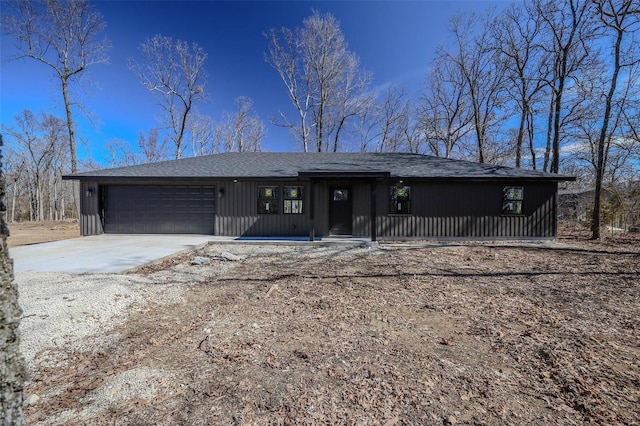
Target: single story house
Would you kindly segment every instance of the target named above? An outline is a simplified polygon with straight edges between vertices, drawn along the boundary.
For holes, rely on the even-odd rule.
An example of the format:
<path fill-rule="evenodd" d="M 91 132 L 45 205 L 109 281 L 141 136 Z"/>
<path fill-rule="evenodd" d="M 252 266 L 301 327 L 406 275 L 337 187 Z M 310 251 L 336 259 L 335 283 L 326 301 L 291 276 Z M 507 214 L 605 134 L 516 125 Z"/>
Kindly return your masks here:
<path fill-rule="evenodd" d="M 63 177 L 80 181 L 80 227 L 82 235 L 109 233 L 193 233 L 226 236 L 308 236 L 310 240 L 332 235 L 393 239 L 416 238 L 489 238 L 548 239 L 556 237 L 558 183 L 575 178 L 535 171 L 406 153 L 266 153 L 227 153 L 73 174 Z"/>

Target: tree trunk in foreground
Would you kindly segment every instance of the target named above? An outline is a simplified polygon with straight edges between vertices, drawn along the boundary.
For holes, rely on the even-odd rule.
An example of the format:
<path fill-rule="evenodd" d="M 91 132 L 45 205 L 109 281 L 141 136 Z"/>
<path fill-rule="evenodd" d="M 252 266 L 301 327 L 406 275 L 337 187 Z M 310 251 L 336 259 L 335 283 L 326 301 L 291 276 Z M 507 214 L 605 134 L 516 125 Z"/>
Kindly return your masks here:
<path fill-rule="evenodd" d="M 22 311 L 18 304 L 18 298 L 17 287 L 13 281 L 13 263 L 9 256 L 6 240 L 9 234 L 5 219 L 6 208 L 4 202 L 5 191 L 4 178 L 2 171 L 2 154 L 0 150 L 0 265 L 0 394 L 0 426 L 11 425 L 21 426 L 25 424 L 22 411 L 23 395 L 23 388 L 25 377 L 24 361 L 19 351 L 19 339 L 18 328 Z M 2 145 L 2 138 L 0 134 L 0 149 Z"/>

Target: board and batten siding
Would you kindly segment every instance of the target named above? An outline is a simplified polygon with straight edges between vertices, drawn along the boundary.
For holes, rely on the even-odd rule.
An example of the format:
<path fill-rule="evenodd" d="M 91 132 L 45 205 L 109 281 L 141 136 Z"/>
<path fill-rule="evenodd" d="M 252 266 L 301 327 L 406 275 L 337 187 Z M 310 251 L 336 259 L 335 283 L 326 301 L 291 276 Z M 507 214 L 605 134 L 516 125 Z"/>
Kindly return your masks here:
<path fill-rule="evenodd" d="M 393 182 L 376 182 L 376 229 L 378 238 L 555 238 L 557 229 L 556 212 L 557 182 L 529 182 L 521 183 L 499 182 L 413 182 L 406 180 L 403 184 L 411 186 L 411 215 L 389 215 L 390 186 Z M 217 196 L 214 229 L 214 235 L 227 236 L 308 236 L 311 228 L 311 181 L 285 182 L 276 180 L 260 182 L 204 182 L 200 184 L 215 185 Z M 330 187 L 350 188 L 353 209 L 352 224 L 352 236 L 370 237 L 371 197 L 371 181 L 351 180 L 317 180 L 313 185 L 314 207 L 313 224 L 316 236 L 321 237 L 329 234 L 329 207 Z M 79 198 L 81 203 L 80 226 L 82 235 L 104 234 L 100 199 L 103 182 L 81 181 Z M 503 186 L 524 186 L 523 215 L 501 215 Z M 280 187 L 279 214 L 258 214 L 258 186 L 276 186 Z M 303 186 L 303 214 L 283 214 L 283 186 Z M 91 197 L 88 191 L 92 187 Z"/>
<path fill-rule="evenodd" d="M 379 237 L 401 238 L 406 237 L 449 238 L 552 238 L 556 236 L 557 225 L 556 216 L 556 198 L 557 182 L 536 183 L 480 182 L 446 182 L 418 183 L 404 182 L 411 187 L 411 215 L 389 215 L 389 185 L 378 185 L 384 187 L 378 193 L 377 213 L 377 232 Z M 502 189 L 506 186 L 522 186 L 524 190 L 523 215 L 502 215 Z"/>
<path fill-rule="evenodd" d="M 309 184 L 304 182 L 279 182 L 266 181 L 262 182 L 233 182 L 217 183 L 222 194 L 218 201 L 218 206 L 215 223 L 216 235 L 225 236 L 305 236 L 309 234 Z M 279 214 L 258 214 L 258 192 L 260 186 L 279 186 Z M 303 214 L 283 214 L 283 186 L 303 186 Z"/>
<path fill-rule="evenodd" d="M 100 188 L 97 181 L 80 181 L 79 189 L 80 209 L 80 217 L 79 222 L 80 232 L 82 236 L 95 235 L 103 234 L 104 232 L 101 216 L 100 207 Z"/>

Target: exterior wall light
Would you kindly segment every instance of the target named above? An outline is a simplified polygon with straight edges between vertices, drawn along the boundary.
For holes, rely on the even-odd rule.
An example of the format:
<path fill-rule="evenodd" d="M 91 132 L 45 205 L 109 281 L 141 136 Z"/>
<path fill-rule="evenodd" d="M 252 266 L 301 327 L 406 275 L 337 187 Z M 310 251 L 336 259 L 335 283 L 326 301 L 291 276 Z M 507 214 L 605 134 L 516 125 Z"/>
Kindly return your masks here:
<path fill-rule="evenodd" d="M 86 191 L 86 197 L 92 197 L 93 195 L 94 189 L 93 187 L 89 187 Z"/>
<path fill-rule="evenodd" d="M 223 198 L 225 193 L 224 188 L 220 188 L 218 192 L 218 198 Z"/>

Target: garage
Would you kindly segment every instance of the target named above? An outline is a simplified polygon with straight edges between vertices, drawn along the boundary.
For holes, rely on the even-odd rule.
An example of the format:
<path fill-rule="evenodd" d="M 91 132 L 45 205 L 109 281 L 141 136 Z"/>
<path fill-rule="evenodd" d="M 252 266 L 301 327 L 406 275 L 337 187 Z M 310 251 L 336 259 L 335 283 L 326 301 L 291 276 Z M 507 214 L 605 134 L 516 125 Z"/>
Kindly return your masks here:
<path fill-rule="evenodd" d="M 101 187 L 102 211 L 104 223 L 104 229 L 105 233 L 124 234 L 214 234 L 215 206 L 215 186 L 183 185 L 107 185 Z"/>

